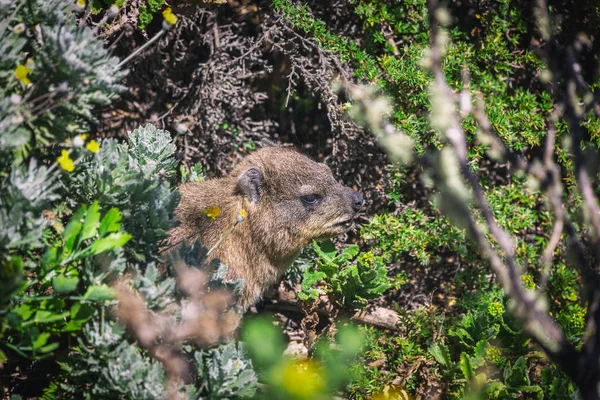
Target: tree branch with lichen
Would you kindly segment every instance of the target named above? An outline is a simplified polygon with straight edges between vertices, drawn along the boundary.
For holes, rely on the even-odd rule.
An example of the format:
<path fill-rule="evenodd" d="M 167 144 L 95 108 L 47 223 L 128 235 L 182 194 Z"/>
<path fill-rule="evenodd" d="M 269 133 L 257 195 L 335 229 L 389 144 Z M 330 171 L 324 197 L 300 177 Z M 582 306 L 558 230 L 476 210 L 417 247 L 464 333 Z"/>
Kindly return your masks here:
<path fill-rule="evenodd" d="M 385 100 L 374 98 L 373 90 L 345 83 L 346 90 L 354 102 L 350 115 L 370 128 L 392 159 L 407 163 L 416 161 L 433 180 L 440 198 L 440 208 L 456 223 L 464 227 L 481 251 L 481 255 L 489 264 L 506 294 L 511 300 L 512 310 L 519 319 L 529 335 L 579 388 L 585 399 L 600 399 L 598 391 L 600 356 L 600 295 L 597 263 L 600 258 L 600 211 L 581 147 L 582 143 L 581 124 L 584 112 L 580 104 L 595 112 L 597 107 L 581 75 L 573 48 L 567 50 L 566 67 L 559 69 L 559 58 L 550 51 L 546 56 L 546 61 L 552 71 L 552 88 L 557 97 L 555 106 L 550 116 L 541 160 L 529 160 L 508 147 L 494 128 L 484 110 L 483 94 L 477 92 L 475 106 L 472 105 L 468 74 L 463 72 L 463 90 L 459 95 L 448 85 L 442 66 L 447 36 L 443 27 L 451 20 L 446 10 L 440 7 L 437 0 L 430 0 L 428 4 L 431 30 L 431 48 L 423 63 L 432 72 L 430 125 L 440 134 L 440 141 L 447 144 L 440 150 L 434 150 L 424 156 L 414 157 L 411 140 L 384 119 L 390 111 Z M 470 114 L 477 124 L 479 141 L 490 148 L 490 158 L 506 159 L 512 168 L 525 174 L 538 184 L 547 201 L 546 206 L 554 218 L 548 240 L 542 251 L 538 266 L 542 269 L 538 292 L 527 291 L 521 282 L 522 269 L 517 261 L 514 238 L 497 223 L 483 188 L 470 166 L 467 138 L 461 120 Z M 567 238 L 567 246 L 572 262 L 579 270 L 583 279 L 583 297 L 588 303 L 588 328 L 582 349 L 578 350 L 566 338 L 565 333 L 548 311 L 545 290 L 554 261 L 554 255 L 563 238 Z M 583 199 L 582 207 L 587 220 L 582 229 L 573 219 L 566 204 L 561 167 L 555 160 L 557 145 L 557 123 L 563 116 L 571 130 L 571 149 L 577 188 Z M 544 0 L 539 0 L 539 24 L 546 40 L 551 41 L 549 18 Z M 479 210 L 483 223 L 475 215 L 472 208 Z M 591 232 L 585 231 L 588 224 Z"/>

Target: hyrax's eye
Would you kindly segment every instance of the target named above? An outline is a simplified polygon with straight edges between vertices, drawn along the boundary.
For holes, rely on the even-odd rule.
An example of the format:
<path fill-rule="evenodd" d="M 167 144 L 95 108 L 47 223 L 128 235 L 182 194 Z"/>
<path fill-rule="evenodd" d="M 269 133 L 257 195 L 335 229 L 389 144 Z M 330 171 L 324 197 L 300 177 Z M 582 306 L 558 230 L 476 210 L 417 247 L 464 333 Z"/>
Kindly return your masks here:
<path fill-rule="evenodd" d="M 301 199 L 303 203 L 309 205 L 313 205 L 317 203 L 321 198 L 322 197 L 318 194 L 311 194 L 302 196 L 301 195 Z"/>

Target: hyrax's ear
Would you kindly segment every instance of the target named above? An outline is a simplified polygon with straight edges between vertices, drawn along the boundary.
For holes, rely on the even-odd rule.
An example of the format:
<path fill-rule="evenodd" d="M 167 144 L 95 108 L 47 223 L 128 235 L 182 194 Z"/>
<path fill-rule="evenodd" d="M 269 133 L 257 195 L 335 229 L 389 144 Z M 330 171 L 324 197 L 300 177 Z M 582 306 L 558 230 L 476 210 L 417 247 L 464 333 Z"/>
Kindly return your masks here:
<path fill-rule="evenodd" d="M 261 172 L 258 168 L 254 167 L 250 167 L 241 174 L 238 178 L 238 185 L 242 193 L 250 199 L 254 203 L 258 202 L 261 197 L 261 188 L 263 181 L 263 176 Z"/>

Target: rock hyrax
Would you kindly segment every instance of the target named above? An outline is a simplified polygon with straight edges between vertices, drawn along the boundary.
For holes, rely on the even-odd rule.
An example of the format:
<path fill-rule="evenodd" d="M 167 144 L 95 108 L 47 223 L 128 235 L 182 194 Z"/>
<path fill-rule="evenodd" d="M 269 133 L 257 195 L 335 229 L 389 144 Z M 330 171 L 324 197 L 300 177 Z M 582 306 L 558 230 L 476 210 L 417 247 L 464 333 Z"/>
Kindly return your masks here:
<path fill-rule="evenodd" d="M 353 220 L 363 203 L 363 195 L 340 184 L 335 180 L 330 169 L 324 164 L 318 163 L 290 148 L 271 147 L 258 150 L 242 160 L 229 176 L 200 183 L 183 184 L 180 188 L 182 198 L 176 212 L 180 225 L 170 231 L 169 245 L 175 247 L 185 239 L 192 241 L 197 237 L 204 246 L 211 248 L 235 223 L 240 210 L 245 210 L 247 218 L 237 225 L 231 234 L 217 246 L 212 255 L 228 266 L 227 278 L 231 280 L 243 279 L 244 286 L 239 305 L 244 311 L 259 299 L 265 289 L 278 280 L 295 259 L 303 247 L 315 239 L 331 238 L 345 232 L 351 227 Z M 216 206 L 221 211 L 216 216 Z"/>

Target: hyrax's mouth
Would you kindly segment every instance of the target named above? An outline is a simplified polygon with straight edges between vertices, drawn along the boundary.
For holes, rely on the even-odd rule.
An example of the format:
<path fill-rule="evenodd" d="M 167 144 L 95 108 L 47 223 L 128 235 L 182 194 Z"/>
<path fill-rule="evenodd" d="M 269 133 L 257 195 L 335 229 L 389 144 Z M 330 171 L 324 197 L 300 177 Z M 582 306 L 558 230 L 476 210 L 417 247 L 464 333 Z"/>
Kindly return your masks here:
<path fill-rule="evenodd" d="M 341 231 L 345 232 L 351 228 L 354 222 L 354 218 L 350 217 L 352 218 L 348 218 L 335 221 L 327 227 L 329 229 L 333 231 Z"/>

